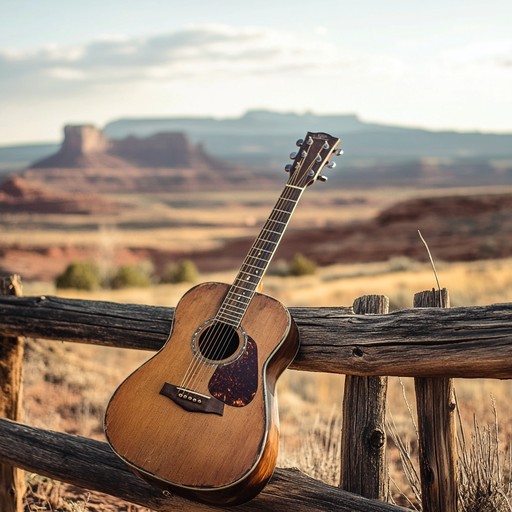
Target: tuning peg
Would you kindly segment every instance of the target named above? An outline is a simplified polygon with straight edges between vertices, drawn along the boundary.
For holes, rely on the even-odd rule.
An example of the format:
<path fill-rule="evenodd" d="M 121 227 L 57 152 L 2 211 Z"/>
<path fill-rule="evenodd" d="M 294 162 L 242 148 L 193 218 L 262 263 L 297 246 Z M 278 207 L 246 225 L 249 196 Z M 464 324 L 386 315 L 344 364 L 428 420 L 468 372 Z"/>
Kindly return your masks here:
<path fill-rule="evenodd" d="M 323 145 L 323 149 L 329 149 L 330 147 L 328 143 L 326 141 Z"/>
<path fill-rule="evenodd" d="M 289 157 L 291 158 L 289 159 L 295 159 L 297 156 L 297 152 L 294 152 L 290 153 Z"/>
<path fill-rule="evenodd" d="M 285 172 L 291 172 L 291 171 L 293 167 L 293 165 L 291 164 L 286 164 L 284 168 Z"/>
<path fill-rule="evenodd" d="M 325 166 L 330 169 L 334 169 L 336 166 L 336 162 L 332 161 L 330 162 Z"/>
<path fill-rule="evenodd" d="M 328 177 L 323 175 L 319 175 L 317 179 L 322 182 L 326 182 L 328 181 Z"/>
<path fill-rule="evenodd" d="M 302 139 L 298 139 L 296 142 L 296 146 L 301 147 L 304 142 L 304 140 Z"/>
<path fill-rule="evenodd" d="M 308 137 L 307 142 L 308 145 L 312 145 L 313 144 L 313 140 L 312 137 Z"/>
<path fill-rule="evenodd" d="M 343 149 L 339 149 L 335 152 L 335 156 L 342 156 L 344 154 L 344 150 Z"/>

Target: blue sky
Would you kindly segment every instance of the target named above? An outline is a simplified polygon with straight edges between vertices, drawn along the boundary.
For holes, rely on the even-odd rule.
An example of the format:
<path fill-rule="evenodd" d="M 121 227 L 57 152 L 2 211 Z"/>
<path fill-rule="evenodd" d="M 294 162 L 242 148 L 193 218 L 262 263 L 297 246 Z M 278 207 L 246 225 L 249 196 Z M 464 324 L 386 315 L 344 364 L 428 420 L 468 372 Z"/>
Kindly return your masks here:
<path fill-rule="evenodd" d="M 0 144 L 59 140 L 63 124 L 86 122 L 101 126 L 113 118 L 184 115 L 235 116 L 254 108 L 302 112 L 309 110 L 321 113 L 355 113 L 366 120 L 429 128 L 512 132 L 512 3 L 508 0 L 383 1 L 367 0 L 352 2 L 329 0 L 248 2 L 221 0 L 178 2 L 174 0 L 117 1 L 0 0 Z"/>

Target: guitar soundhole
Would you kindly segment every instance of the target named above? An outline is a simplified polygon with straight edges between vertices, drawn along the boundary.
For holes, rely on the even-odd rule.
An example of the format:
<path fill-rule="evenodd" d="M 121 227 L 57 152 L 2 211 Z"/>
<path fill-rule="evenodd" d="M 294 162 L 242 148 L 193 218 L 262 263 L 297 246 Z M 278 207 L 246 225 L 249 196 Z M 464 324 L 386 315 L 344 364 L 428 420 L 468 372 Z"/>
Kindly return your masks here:
<path fill-rule="evenodd" d="M 197 341 L 197 347 L 200 353 L 204 358 L 214 362 L 224 361 L 234 355 L 238 351 L 240 344 L 240 337 L 238 331 L 232 326 L 219 322 L 214 322 L 202 330 Z"/>

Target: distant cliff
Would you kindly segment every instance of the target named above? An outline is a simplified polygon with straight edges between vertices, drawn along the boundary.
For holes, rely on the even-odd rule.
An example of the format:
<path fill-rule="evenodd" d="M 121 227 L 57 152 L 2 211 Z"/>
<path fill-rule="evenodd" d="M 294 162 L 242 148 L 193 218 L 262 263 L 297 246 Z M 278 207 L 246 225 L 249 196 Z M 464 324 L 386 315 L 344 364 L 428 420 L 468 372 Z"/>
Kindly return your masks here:
<path fill-rule="evenodd" d="M 64 140 L 56 153 L 32 164 L 29 169 L 21 172 L 20 176 L 32 183 L 39 182 L 62 191 L 88 193 L 134 193 L 216 189 L 251 188 L 269 185 L 274 181 L 261 173 L 248 170 L 209 155 L 200 144 L 194 144 L 181 132 L 158 133 L 145 137 L 129 136 L 119 139 L 110 139 L 99 129 L 90 125 L 69 125 L 64 128 Z"/>
<path fill-rule="evenodd" d="M 31 164 L 31 168 L 87 168 L 102 167 L 109 168 L 132 167 L 193 168 L 210 168 L 225 169 L 229 165 L 208 155 L 199 144 L 191 144 L 183 133 L 177 132 L 158 133 L 145 137 L 128 136 L 124 138 L 115 140 L 109 140 L 104 132 L 91 125 L 66 125 L 64 129 L 64 140 L 57 153 Z"/>

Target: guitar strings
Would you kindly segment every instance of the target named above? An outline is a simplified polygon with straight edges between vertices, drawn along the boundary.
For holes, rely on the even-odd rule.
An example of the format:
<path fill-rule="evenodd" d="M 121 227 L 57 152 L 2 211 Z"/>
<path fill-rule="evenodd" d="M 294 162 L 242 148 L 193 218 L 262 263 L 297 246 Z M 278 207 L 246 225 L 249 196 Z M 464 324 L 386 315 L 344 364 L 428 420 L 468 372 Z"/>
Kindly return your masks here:
<path fill-rule="evenodd" d="M 310 176 L 310 172 L 320 152 L 320 150 L 297 183 L 293 183 L 293 179 L 288 185 L 297 186 L 303 188 L 298 197 L 293 200 L 291 189 L 283 191 L 270 215 L 244 261 L 233 284 L 232 284 L 215 317 L 210 325 L 203 327 L 209 331 L 202 334 L 206 337 L 199 347 L 201 336 L 198 332 L 195 349 L 199 352 L 198 357 L 194 357 L 182 379 L 181 387 L 188 389 L 193 389 L 195 384 L 206 370 L 204 362 L 200 359 L 216 361 L 225 353 L 229 345 L 232 334 L 230 327 L 234 329 L 237 336 L 243 318 L 256 291 L 258 283 L 253 287 L 250 278 L 253 274 L 244 270 L 253 267 L 263 270 L 268 266 L 273 255 L 267 260 L 263 267 L 257 266 L 258 256 L 253 255 L 272 248 L 267 244 L 273 244 L 274 248 L 270 253 L 275 251 L 303 192 Z M 217 318 L 227 313 L 226 309 L 237 307 L 229 302 L 240 304 L 242 295 L 246 301 L 244 312 L 235 325 Z M 278 223 L 284 224 L 283 232 L 275 231 L 279 235 L 277 242 L 260 238 L 265 231 L 275 232 L 273 228 L 278 228 Z M 248 295 L 243 292 L 235 292 L 235 288 L 247 289 L 241 286 L 242 281 L 241 274 L 248 273 L 247 283 L 251 282 Z M 283 202 L 287 200 L 293 201 L 294 205 L 290 211 L 286 210 Z M 277 212 L 276 218 L 272 218 L 273 213 L 284 208 L 283 212 Z M 258 282 L 262 279 L 264 272 L 256 278 Z M 307 158 L 307 154 L 303 157 L 303 161 Z M 222 332 L 223 336 L 217 339 Z M 302 171 L 296 169 L 295 173 Z M 213 347 L 214 352 L 210 353 Z"/>
<path fill-rule="evenodd" d="M 203 357 L 208 358 L 204 354 L 208 354 L 219 333 L 228 326 L 233 327 L 237 331 L 241 323 L 243 315 L 235 326 L 232 325 L 217 318 L 222 311 L 226 307 L 226 303 L 234 300 L 238 302 L 240 301 L 228 295 L 236 295 L 233 290 L 239 280 L 238 277 L 230 288 L 226 297 L 221 305 L 214 320 L 215 326 L 209 328 L 209 332 L 206 333 L 207 337 L 205 344 L 204 350 L 201 350 L 197 344 L 196 348 L 199 352 L 203 351 Z M 195 357 L 196 361 L 192 361 L 182 381 L 182 386 L 188 389 L 193 388 L 195 383 L 201 376 L 201 370 L 206 371 L 204 363 L 197 373 L 195 370 L 204 362 Z M 267 243 L 276 244 L 271 240 L 263 240 L 258 236 L 242 265 L 238 275 L 242 273 L 244 268 L 252 264 L 248 262 L 256 263 L 256 257 L 250 253 L 254 251 L 266 250 Z M 293 200 L 295 204 L 290 212 L 284 210 L 288 218 L 283 231 L 280 236 L 284 233 L 292 214 L 296 207 L 304 189 L 301 192 L 297 199 L 290 199 L 292 195 L 286 196 L 287 189 L 284 190 L 271 213 L 283 205 L 282 200 Z M 211 360 L 219 360 L 220 356 L 227 348 L 231 334 L 229 329 L 227 329 L 223 339 L 218 340 L 216 352 L 208 357 Z M 319 151 L 303 175 L 302 184 L 300 181 L 293 186 L 305 187 L 306 182 L 310 178 L 309 174 L 320 152 Z M 278 219 L 271 219 L 272 213 L 267 220 L 262 228 L 261 233 L 273 226 L 276 222 L 282 222 L 283 217 L 279 212 L 277 215 Z M 257 285 L 247 298 L 247 302 L 244 315 L 255 293 Z M 261 242 L 263 243 L 263 248 L 256 245 Z M 270 259 L 266 262 L 266 267 L 270 263 Z M 307 155 L 303 157 L 305 161 Z M 198 335 L 198 345 L 200 335 Z M 277 247 L 274 247 L 274 252 Z"/>
<path fill-rule="evenodd" d="M 235 281 L 228 291 L 225 299 L 220 307 L 214 320 L 216 325 L 209 327 L 209 332 L 205 333 L 206 338 L 204 342 L 203 354 L 208 354 L 215 342 L 217 342 L 217 350 L 208 358 L 214 360 L 219 359 L 220 355 L 226 350 L 230 335 L 229 328 L 225 330 L 225 334 L 223 338 L 217 339 L 219 335 L 226 326 L 232 326 L 235 330 L 240 326 L 241 319 L 234 326 L 226 321 L 219 320 L 219 316 L 225 314 L 227 303 L 232 302 L 240 303 L 240 300 L 236 298 L 236 295 L 243 296 L 247 302 L 246 307 L 248 307 L 254 293 L 250 291 L 248 296 L 241 292 L 235 293 L 234 288 L 247 289 L 241 285 L 242 279 L 239 277 L 247 266 L 256 263 L 256 258 L 253 254 L 272 248 L 268 245 L 272 240 L 264 241 L 259 235 L 243 263 Z M 192 361 L 192 362 L 182 381 L 182 386 L 188 388 L 193 387 L 192 379 L 189 378 L 194 372 L 200 362 Z M 284 208 L 284 200 L 290 199 L 291 195 L 287 194 L 288 190 L 285 190 L 278 200 L 272 212 L 278 209 Z M 275 219 L 268 218 L 260 234 L 260 235 L 267 229 L 275 226 Z M 277 213 L 279 221 L 285 220 L 283 214 Z M 195 382 L 200 376 L 200 372 L 196 372 L 196 377 Z M 293 210 L 289 214 L 290 219 Z"/>
<path fill-rule="evenodd" d="M 240 304 L 242 295 L 247 304 L 247 308 L 253 296 L 251 289 L 253 285 L 248 289 L 242 285 L 246 281 L 242 279 L 241 275 L 248 266 L 257 262 L 255 254 L 264 250 L 270 249 L 271 240 L 263 241 L 259 235 L 242 265 L 235 281 L 228 291 L 224 301 L 220 307 L 214 320 L 215 324 L 211 326 L 209 332 L 205 334 L 206 338 L 202 344 L 201 353 L 209 355 L 209 359 L 218 360 L 225 351 L 229 342 L 230 332 L 229 326 L 236 330 L 240 324 L 238 320 L 234 326 L 231 319 L 224 321 L 218 317 L 226 316 L 226 309 L 234 307 L 233 303 Z M 193 387 L 192 381 L 188 379 L 189 375 L 196 369 L 198 363 L 194 361 L 194 364 L 190 366 L 190 370 L 184 378 L 183 387 Z M 262 229 L 262 234 L 265 229 L 270 229 L 276 226 L 275 219 L 268 219 Z M 282 194 L 275 206 L 273 212 L 279 207 L 284 208 L 284 200 L 288 194 Z M 284 220 L 284 215 L 277 212 L 278 221 Z M 194 381 L 202 375 L 198 372 Z M 245 290 L 236 292 L 234 289 Z M 249 291 L 249 294 L 244 294 L 245 291 Z M 223 336 L 219 337 L 222 332 Z"/>
<path fill-rule="evenodd" d="M 226 303 L 233 301 L 240 302 L 235 298 L 228 296 L 231 295 L 236 295 L 232 289 L 236 287 L 241 287 L 236 283 L 240 280 L 237 278 L 234 283 L 230 288 L 227 295 L 220 308 L 214 320 L 216 324 L 215 327 L 210 327 L 210 332 L 207 333 L 207 340 L 202 355 L 207 359 L 206 355 L 207 353 L 210 360 L 220 360 L 220 356 L 224 353 L 227 348 L 231 334 L 229 327 L 226 331 L 226 326 L 230 326 L 234 328 L 236 333 L 240 325 L 243 315 L 235 326 L 232 325 L 227 322 L 219 321 L 217 317 L 222 313 L 223 308 L 226 309 Z M 250 253 L 256 251 L 267 250 L 256 245 L 262 241 L 264 248 L 268 242 L 275 245 L 273 253 L 277 247 L 276 243 L 271 240 L 263 240 L 258 236 L 243 264 L 238 275 L 244 272 L 243 269 L 250 265 L 249 261 L 256 263 L 256 257 Z M 194 364 L 189 365 L 190 372 L 187 371 L 184 377 L 182 387 L 186 387 L 189 389 L 195 387 L 191 385 L 201 377 L 201 369 L 197 372 L 194 371 L 202 361 L 195 362 L 193 361 Z M 286 188 L 285 190 L 278 200 L 272 212 L 273 213 L 278 207 L 282 205 L 282 200 L 293 200 L 294 205 L 290 212 L 284 210 L 288 217 L 288 221 L 289 221 L 294 210 L 304 190 L 304 188 L 296 199 L 290 199 L 291 196 L 286 197 Z M 315 162 L 316 157 L 321 153 L 319 152 L 312 161 L 310 166 L 303 175 L 303 183 L 298 182 L 295 186 L 299 186 L 304 187 L 306 182 L 310 176 L 308 176 Z M 219 333 L 219 331 L 225 330 L 224 339 L 218 340 L 216 353 L 209 355 L 208 353 Z M 268 231 L 270 227 L 275 227 L 276 222 L 282 222 L 281 220 L 271 219 L 272 213 L 260 232 L 262 233 L 266 230 Z M 255 289 L 249 293 L 245 310 L 246 310 L 255 293 L 256 285 Z M 280 235 L 281 236 L 284 232 L 288 223 L 284 221 L 285 227 Z M 277 217 L 283 220 L 283 216 L 278 213 Z M 189 379 L 187 377 L 192 373 L 192 378 L 188 383 Z M 195 348 L 201 352 L 202 351 L 198 346 Z M 266 265 L 270 264 L 270 258 Z M 305 159 L 307 155 L 303 158 Z"/>

